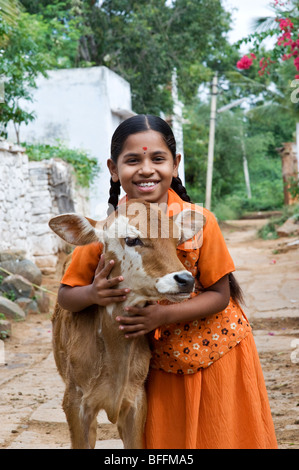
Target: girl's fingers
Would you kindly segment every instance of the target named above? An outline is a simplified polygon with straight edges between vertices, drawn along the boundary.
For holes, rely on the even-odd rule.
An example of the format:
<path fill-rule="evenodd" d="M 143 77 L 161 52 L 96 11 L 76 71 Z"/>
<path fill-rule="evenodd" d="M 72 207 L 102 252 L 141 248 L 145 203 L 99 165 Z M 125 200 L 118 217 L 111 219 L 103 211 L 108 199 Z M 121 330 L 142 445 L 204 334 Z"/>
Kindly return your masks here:
<path fill-rule="evenodd" d="M 119 303 L 124 301 L 125 299 L 126 301 L 126 296 L 120 296 L 118 297 L 107 297 L 103 299 L 102 300 L 101 304 L 102 306 L 106 306 L 112 303 Z"/>
<path fill-rule="evenodd" d="M 109 263 L 106 264 L 98 274 L 99 274 L 99 277 L 103 278 L 107 278 L 111 271 L 114 265 L 114 260 L 110 260 Z"/>
<path fill-rule="evenodd" d="M 105 265 L 105 258 L 103 254 L 102 256 L 101 254 L 100 259 L 95 272 L 95 276 L 101 272 Z"/>
<path fill-rule="evenodd" d="M 119 284 L 119 282 L 123 281 L 125 279 L 121 276 L 113 278 L 109 279 L 106 279 L 106 287 L 111 288 L 109 287 L 113 287 Z"/>
<path fill-rule="evenodd" d="M 125 296 L 128 294 L 129 290 L 127 289 L 112 289 L 114 290 L 108 289 L 104 289 L 99 292 L 101 298 L 102 296 L 103 300 L 105 298 L 112 298 L 121 296 Z"/>
<path fill-rule="evenodd" d="M 128 326 L 120 325 L 119 328 L 121 330 L 126 334 L 130 333 L 134 333 L 142 331 L 144 331 L 144 325 L 142 324 L 135 324 L 137 325 L 132 325 Z"/>
<path fill-rule="evenodd" d="M 119 316 L 115 318 L 117 322 L 121 323 L 121 327 L 123 325 L 130 326 L 128 325 L 133 325 L 134 327 L 139 324 L 141 324 L 144 319 L 145 318 L 140 316 L 136 316 L 120 317 Z"/>

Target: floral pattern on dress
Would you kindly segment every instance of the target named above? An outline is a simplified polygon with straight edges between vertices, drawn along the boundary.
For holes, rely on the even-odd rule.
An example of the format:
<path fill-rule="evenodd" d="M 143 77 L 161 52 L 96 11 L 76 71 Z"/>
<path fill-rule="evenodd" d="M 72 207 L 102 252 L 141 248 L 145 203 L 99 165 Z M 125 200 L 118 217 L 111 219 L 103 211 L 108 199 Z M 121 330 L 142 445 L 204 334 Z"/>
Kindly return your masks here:
<path fill-rule="evenodd" d="M 180 375 L 189 374 L 193 374 L 209 366 L 222 357 L 234 347 L 251 332 L 251 327 L 243 311 L 236 301 L 230 300 L 229 304 L 225 310 L 207 317 L 189 322 L 182 322 L 173 324 L 165 325 L 159 329 L 159 334 L 152 337 L 150 342 L 152 352 L 151 367 Z M 198 254 L 199 250 L 195 250 L 187 252 L 178 249 L 178 257 L 184 265 L 192 274 L 196 278 L 195 291 L 191 296 L 200 295 L 203 291 L 202 285 L 200 286 L 197 266 Z M 161 301 L 162 304 L 169 304 L 169 301 Z"/>

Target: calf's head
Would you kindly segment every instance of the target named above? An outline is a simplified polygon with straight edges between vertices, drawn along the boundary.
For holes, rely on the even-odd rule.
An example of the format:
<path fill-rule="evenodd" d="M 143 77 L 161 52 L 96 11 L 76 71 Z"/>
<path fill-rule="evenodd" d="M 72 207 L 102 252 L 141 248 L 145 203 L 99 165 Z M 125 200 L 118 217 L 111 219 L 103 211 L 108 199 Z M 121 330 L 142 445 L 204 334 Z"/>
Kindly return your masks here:
<path fill-rule="evenodd" d="M 203 215 L 199 212 L 187 209 L 172 217 L 168 217 L 157 205 L 138 200 L 131 200 L 125 204 L 121 204 L 116 212 L 110 215 L 106 220 L 97 222 L 76 214 L 66 214 L 60 215 L 50 220 L 49 224 L 52 230 L 68 243 L 76 245 L 83 245 L 95 242 L 103 242 L 106 259 L 115 259 L 115 267 L 110 276 L 121 275 L 125 278 L 122 285 L 130 288 L 135 304 L 145 300 L 159 300 L 163 298 L 173 301 L 180 301 L 186 299 L 192 291 L 194 286 L 194 278 L 184 267 L 177 257 L 176 247 L 191 238 L 202 229 L 204 221 Z"/>

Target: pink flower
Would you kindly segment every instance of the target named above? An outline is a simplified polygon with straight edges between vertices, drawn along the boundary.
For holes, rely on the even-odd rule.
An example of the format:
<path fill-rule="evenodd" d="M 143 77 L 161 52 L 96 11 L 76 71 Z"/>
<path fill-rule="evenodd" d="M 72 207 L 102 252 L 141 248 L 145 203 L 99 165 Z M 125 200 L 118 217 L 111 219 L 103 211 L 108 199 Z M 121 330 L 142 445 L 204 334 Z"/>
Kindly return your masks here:
<path fill-rule="evenodd" d="M 256 59 L 256 55 L 253 53 L 250 54 L 250 55 L 252 59 Z"/>
<path fill-rule="evenodd" d="M 288 30 L 288 28 L 292 29 L 294 25 L 293 24 L 289 18 L 285 18 L 287 19 L 280 19 L 279 22 L 280 29 L 286 31 Z"/>
<path fill-rule="evenodd" d="M 246 55 L 242 57 L 242 59 L 237 62 L 237 68 L 240 69 L 249 69 L 251 67 L 253 60 Z"/>

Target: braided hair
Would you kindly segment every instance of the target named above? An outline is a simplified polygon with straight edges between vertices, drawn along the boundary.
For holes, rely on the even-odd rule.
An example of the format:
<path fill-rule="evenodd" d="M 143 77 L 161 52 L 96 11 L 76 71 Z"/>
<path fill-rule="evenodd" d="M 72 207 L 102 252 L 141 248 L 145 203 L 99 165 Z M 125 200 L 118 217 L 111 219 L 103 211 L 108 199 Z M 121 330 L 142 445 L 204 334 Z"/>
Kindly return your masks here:
<path fill-rule="evenodd" d="M 171 152 L 174 159 L 176 158 L 176 142 L 172 130 L 166 121 L 157 116 L 151 115 L 136 115 L 122 122 L 115 131 L 112 137 L 111 144 L 111 158 L 115 164 L 121 152 L 125 142 L 129 135 L 135 134 L 139 132 L 143 132 L 149 130 L 153 130 L 159 132 Z M 108 204 L 108 215 L 117 208 L 120 192 L 120 181 L 113 182 L 111 177 L 110 182 L 110 188 Z M 191 202 L 186 190 L 179 177 L 174 177 L 172 180 L 171 187 L 184 201 Z"/>

